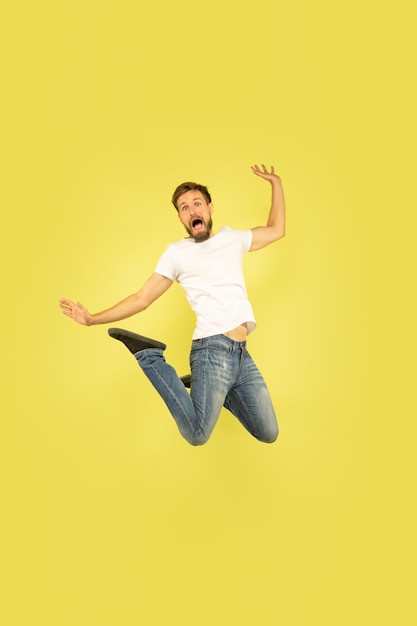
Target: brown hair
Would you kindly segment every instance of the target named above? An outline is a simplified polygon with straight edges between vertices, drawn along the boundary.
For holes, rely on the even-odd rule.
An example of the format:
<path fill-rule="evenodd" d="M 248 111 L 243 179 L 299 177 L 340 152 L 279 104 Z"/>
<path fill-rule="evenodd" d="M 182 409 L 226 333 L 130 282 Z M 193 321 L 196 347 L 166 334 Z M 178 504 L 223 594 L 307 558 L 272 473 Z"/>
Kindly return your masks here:
<path fill-rule="evenodd" d="M 178 213 L 177 201 L 180 196 L 185 193 L 189 191 L 195 190 L 200 191 L 208 203 L 212 202 L 210 194 L 206 186 L 202 185 L 192 182 L 186 182 L 181 184 L 176 188 L 172 197 L 172 202 Z"/>

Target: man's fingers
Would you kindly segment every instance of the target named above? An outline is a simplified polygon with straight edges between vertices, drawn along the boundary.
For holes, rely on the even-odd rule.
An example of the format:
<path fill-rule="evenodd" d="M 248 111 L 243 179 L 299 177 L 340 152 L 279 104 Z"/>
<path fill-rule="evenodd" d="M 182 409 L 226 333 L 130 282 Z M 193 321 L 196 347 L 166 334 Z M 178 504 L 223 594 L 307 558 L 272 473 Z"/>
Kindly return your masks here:
<path fill-rule="evenodd" d="M 261 168 L 256 164 L 252 166 L 251 165 L 252 170 L 257 171 L 261 173 L 269 174 L 270 173 L 274 173 L 274 166 L 271 166 L 271 170 L 269 173 L 268 169 L 265 164 L 261 164 Z"/>
<path fill-rule="evenodd" d="M 74 306 L 74 303 L 72 301 L 65 299 L 61 299 L 60 301 L 60 305 L 63 306 L 67 307 Z"/>
<path fill-rule="evenodd" d="M 251 166 L 253 173 L 262 177 L 269 180 L 271 179 L 270 177 L 276 176 L 274 166 L 271 166 L 271 168 L 269 172 L 268 169 L 265 164 L 261 164 L 261 168 L 257 165 Z"/>
<path fill-rule="evenodd" d="M 60 307 L 63 313 L 68 316 L 73 318 L 73 309 L 77 307 L 76 306 L 75 303 L 69 300 L 65 299 L 61 299 L 60 302 Z"/>

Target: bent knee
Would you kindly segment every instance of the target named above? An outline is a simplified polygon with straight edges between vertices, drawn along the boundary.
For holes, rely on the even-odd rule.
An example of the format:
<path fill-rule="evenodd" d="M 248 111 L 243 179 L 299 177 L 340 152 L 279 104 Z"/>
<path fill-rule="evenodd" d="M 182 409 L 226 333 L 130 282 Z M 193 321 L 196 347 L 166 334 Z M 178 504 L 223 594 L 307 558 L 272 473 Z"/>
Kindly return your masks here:
<path fill-rule="evenodd" d="M 189 444 L 190 443 L 193 447 L 201 446 L 205 444 L 206 444 L 209 439 L 210 435 L 206 435 L 203 431 L 199 430 L 194 432 L 191 436 L 186 438 Z"/>
<path fill-rule="evenodd" d="M 279 433 L 279 429 L 277 425 L 275 428 L 271 429 L 267 432 L 263 433 L 262 436 L 258 437 L 258 438 L 261 442 L 268 443 L 273 443 L 277 440 Z"/>

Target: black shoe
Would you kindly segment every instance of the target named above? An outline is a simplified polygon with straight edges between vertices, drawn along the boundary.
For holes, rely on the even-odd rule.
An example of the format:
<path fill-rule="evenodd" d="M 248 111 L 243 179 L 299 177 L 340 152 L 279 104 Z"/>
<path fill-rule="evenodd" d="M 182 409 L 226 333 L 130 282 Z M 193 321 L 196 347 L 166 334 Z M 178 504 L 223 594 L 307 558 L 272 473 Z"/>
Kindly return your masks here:
<path fill-rule="evenodd" d="M 108 329 L 108 334 L 112 337 L 124 343 L 131 353 L 134 354 L 142 350 L 150 348 L 156 348 L 165 350 L 166 346 L 165 344 L 157 341 L 134 333 L 123 329 L 113 328 Z"/>
<path fill-rule="evenodd" d="M 187 374 L 189 375 L 182 376 L 180 379 L 183 383 L 186 388 L 190 388 L 191 386 L 191 374 Z"/>

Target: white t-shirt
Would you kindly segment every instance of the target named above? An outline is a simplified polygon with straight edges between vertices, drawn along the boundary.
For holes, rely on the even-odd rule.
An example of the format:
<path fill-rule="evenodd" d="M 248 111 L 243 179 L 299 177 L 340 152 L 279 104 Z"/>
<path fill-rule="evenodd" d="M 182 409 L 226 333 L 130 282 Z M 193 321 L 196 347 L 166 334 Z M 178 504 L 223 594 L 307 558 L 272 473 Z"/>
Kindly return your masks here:
<path fill-rule="evenodd" d="M 248 299 L 242 268 L 242 255 L 250 250 L 252 239 L 252 230 L 235 230 L 224 226 L 219 232 L 203 242 L 196 242 L 191 237 L 169 245 L 159 260 L 155 270 L 158 273 L 180 284 L 184 290 L 189 304 L 196 314 L 197 322 L 192 339 L 197 339 L 227 332 L 244 323 L 248 325 L 248 332 L 252 332 L 257 327 L 251 304 Z"/>

